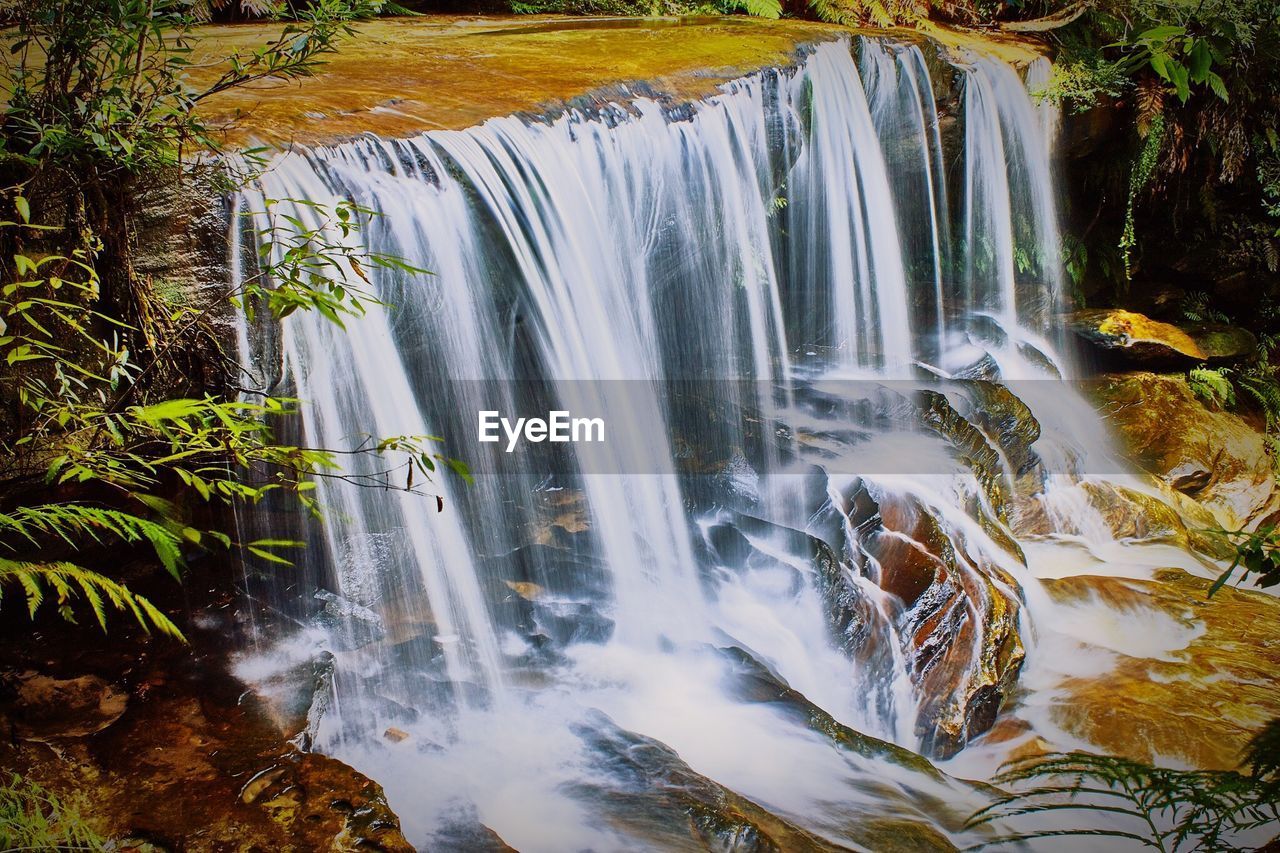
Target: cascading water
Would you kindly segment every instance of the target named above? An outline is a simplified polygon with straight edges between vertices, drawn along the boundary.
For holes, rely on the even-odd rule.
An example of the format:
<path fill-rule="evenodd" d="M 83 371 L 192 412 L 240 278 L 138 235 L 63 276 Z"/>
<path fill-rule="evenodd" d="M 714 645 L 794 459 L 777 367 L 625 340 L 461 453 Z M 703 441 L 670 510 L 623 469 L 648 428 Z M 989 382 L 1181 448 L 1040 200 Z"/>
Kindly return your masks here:
<path fill-rule="evenodd" d="M 401 257 L 432 275 L 375 269 L 369 286 L 381 302 L 341 330 L 322 317 L 296 313 L 245 361 L 266 385 L 276 375 L 306 401 L 299 426 L 311 446 L 354 447 L 368 436 L 443 434 L 474 471 L 474 486 L 436 479 L 446 510 L 411 495 L 321 479 L 317 495 L 327 511 L 310 568 L 325 604 L 290 648 L 313 642 L 336 653 L 335 701 L 313 734 L 315 747 L 337 754 L 383 783 L 416 844 L 473 850 L 485 826 L 522 851 L 686 846 L 689 786 L 721 786 L 778 815 L 802 836 L 864 846 L 879 820 L 912 820 L 964 841 L 964 818 L 986 795 L 913 764 L 886 745 L 855 750 L 834 735 L 844 727 L 944 756 L 984 729 L 1022 660 L 1017 612 L 1045 607 L 1010 532 L 1016 490 L 1083 456 L 1056 408 L 1093 413 L 1043 392 L 1025 395 L 1046 426 L 1034 454 L 998 436 L 989 382 L 920 397 L 919 375 L 1033 380 L 1070 372 L 1049 336 L 1062 285 L 1045 127 L 1014 70 L 987 58 L 966 59 L 962 198 L 948 198 L 943 139 L 926 62 L 919 48 L 862 40 L 860 73 L 847 40 L 820 44 L 793 69 L 761 72 L 726 85 L 718 96 L 676 109 L 642 98 L 538 121 L 500 117 L 473 129 L 283 153 L 238 203 L 262 222 L 287 213 L 342 240 L 316 207 L 269 200 L 301 199 L 329 207 L 346 198 L 379 213 L 358 237 L 371 251 Z M 606 416 L 612 440 L 543 458 L 470 442 L 480 410 L 516 413 L 532 401 Z M 921 588 L 898 567 L 905 561 L 932 579 Z M 978 445 L 993 458 L 974 467 Z"/>

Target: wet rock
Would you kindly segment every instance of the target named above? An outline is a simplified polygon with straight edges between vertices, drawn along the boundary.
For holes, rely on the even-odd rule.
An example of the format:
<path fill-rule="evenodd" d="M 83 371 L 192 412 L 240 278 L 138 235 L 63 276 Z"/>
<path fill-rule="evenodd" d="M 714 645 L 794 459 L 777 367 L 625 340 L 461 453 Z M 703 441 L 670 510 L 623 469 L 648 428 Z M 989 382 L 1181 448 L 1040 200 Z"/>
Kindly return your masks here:
<path fill-rule="evenodd" d="M 925 758 L 907 749 L 862 733 L 840 723 L 827 712 L 788 685 L 785 681 L 746 650 L 735 646 L 718 649 L 733 666 L 727 686 L 734 696 L 741 701 L 769 704 L 782 710 L 785 714 L 832 741 L 838 747 L 866 758 L 886 760 L 941 782 L 948 778 Z"/>
<path fill-rule="evenodd" d="M 15 696 L 8 713 L 16 736 L 29 741 L 52 742 L 67 738 L 82 738 L 102 731 L 120 719 L 128 706 L 128 696 L 124 691 L 93 674 L 70 678 L 56 678 L 35 672 L 27 671 L 5 677 Z"/>
<path fill-rule="evenodd" d="M 714 558 L 721 565 L 735 568 L 743 566 L 753 550 L 750 544 L 735 525 L 725 523 L 717 523 L 709 528 L 707 532 L 708 542 L 712 549 Z"/>
<path fill-rule="evenodd" d="M 284 737 L 294 741 L 304 750 L 309 749 L 319 725 L 331 702 L 335 662 L 333 655 L 326 650 L 308 659 L 256 681 L 255 688 L 265 710 L 275 722 Z"/>
<path fill-rule="evenodd" d="M 1153 496 L 1127 487 L 1100 481 L 1086 481 L 1079 486 L 1087 495 L 1091 506 L 1095 509 L 1110 532 L 1117 539 L 1153 542 L 1163 541 L 1182 546 L 1188 545 L 1188 531 L 1181 517 L 1173 507 Z"/>
<path fill-rule="evenodd" d="M 219 584 L 234 574 L 221 565 L 213 581 L 194 563 L 183 588 L 171 583 L 151 600 L 169 609 L 162 592 L 169 587 L 195 611 L 183 624 L 190 646 L 147 635 L 123 625 L 113 631 L 110 643 L 92 642 L 63 624 L 30 643 L 31 629 L 23 622 L 21 640 L 11 636 L 0 644 L 0 662 L 12 674 L 0 694 L 0 714 L 19 735 L 25 726 L 44 743 L 18 738 L 0 739 L 0 772 L 17 772 L 62 798 L 76 800 L 85 819 L 101 837 L 118 840 L 117 849 L 192 851 L 271 850 L 287 853 L 371 850 L 411 852 L 379 786 L 336 759 L 301 752 L 286 739 L 271 708 L 228 671 L 232 647 L 243 639 L 228 635 L 228 619 L 218 618 L 234 595 Z M 309 662 L 297 668 L 299 682 L 308 683 L 315 674 Z"/>
<path fill-rule="evenodd" d="M 1003 384 L 987 381 L 972 381 L 963 384 L 973 403 L 973 408 L 965 415 L 996 442 L 1016 476 L 1023 476 L 1033 471 L 1041 462 L 1033 447 L 1041 433 L 1040 425 L 1027 405 Z"/>
<path fill-rule="evenodd" d="M 900 600 L 902 609 L 898 622 L 903 648 L 918 694 L 924 697 L 916 725 L 926 754 L 947 758 L 993 724 L 999 706 L 1015 684 L 1025 654 L 1017 628 L 1017 583 L 981 553 L 972 549 L 959 533 L 945 529 L 926 507 L 913 497 L 878 492 L 868 494 L 878 511 L 859 525 L 859 546 L 866 559 L 861 571 Z"/>
<path fill-rule="evenodd" d="M 740 567 L 765 563 L 784 569 L 791 569 L 772 557 L 761 553 L 753 548 L 741 531 L 767 538 L 787 553 L 813 566 L 818 589 L 825 605 L 827 622 L 835 641 L 848 653 L 865 661 L 872 656 L 871 646 L 875 644 L 873 605 L 866 599 L 849 567 L 842 562 L 830 545 L 821 539 L 805 532 L 777 525 L 754 516 L 726 511 L 734 523 L 712 526 L 731 528 L 741 540 L 721 532 L 721 538 L 745 546 L 740 555 Z M 804 579 L 797 574 L 794 580 L 793 593 L 798 591 Z"/>
<path fill-rule="evenodd" d="M 658 741 L 623 729 L 598 711 L 574 728 L 598 761 L 604 763 L 610 788 L 586 792 L 610 812 L 612 823 L 625 829 L 629 836 L 645 840 L 648 848 L 678 850 L 697 849 L 742 851 L 746 853 L 837 851 L 848 849 L 799 828 L 757 804 L 691 769 L 674 750 Z"/>
<path fill-rule="evenodd" d="M 1173 490 L 1185 495 L 1210 512 L 1224 526 L 1234 530 L 1280 512 L 1280 493 L 1263 433 L 1237 414 L 1210 409 L 1192 393 L 1184 377 L 1143 373 L 1106 375 L 1090 388 L 1093 398 L 1124 440 L 1129 455 Z"/>
<path fill-rule="evenodd" d="M 1158 321 L 1140 313 L 1119 309 L 1096 309 L 1077 312 L 1070 317 L 1069 325 L 1076 334 L 1109 358 L 1133 366 L 1188 367 L 1198 363 L 1229 363 L 1252 360 L 1257 354 L 1257 338 L 1248 330 L 1224 324 L 1177 324 Z"/>
<path fill-rule="evenodd" d="M 1075 334 L 1102 352 L 1130 364 L 1147 365 L 1190 366 L 1204 361 L 1208 356 L 1191 335 L 1176 326 L 1150 319 L 1144 315 L 1120 309 L 1092 309 L 1073 313 L 1069 319 L 1069 326 Z"/>
<path fill-rule="evenodd" d="M 466 853 L 516 853 L 515 849 L 506 844 L 498 834 L 482 823 L 472 810 L 465 810 L 462 814 L 447 822 L 432 834 L 432 850 L 466 851 Z"/>
<path fill-rule="evenodd" d="M 323 603 L 323 608 L 315 618 L 315 624 L 334 640 L 334 647 L 340 651 L 351 651 L 381 640 L 386 634 L 386 627 L 381 617 L 373 610 L 359 603 L 321 588 L 315 594 L 315 598 Z"/>
<path fill-rule="evenodd" d="M 1173 569 L 1159 570 L 1151 581 L 1089 576 L 1045 581 L 1046 588 L 1060 602 L 1094 602 L 1112 607 L 1138 631 L 1156 616 L 1164 618 L 1181 646 L 1147 657 L 1133 657 L 1116 653 L 1114 667 L 1101 676 L 1069 678 L 1061 686 L 1063 697 L 1052 706 L 1053 721 L 1072 735 L 1086 740 L 1107 753 L 1146 762 L 1179 763 L 1202 769 L 1239 769 L 1241 751 L 1248 738 L 1265 722 L 1280 715 L 1280 698 L 1274 688 L 1275 673 L 1280 667 L 1280 646 L 1275 641 L 1275 626 L 1280 623 L 1280 599 L 1244 588 L 1226 588 L 1207 599 L 1210 581 Z"/>
<path fill-rule="evenodd" d="M 1000 452 L 988 441 L 986 435 L 953 407 L 945 395 L 934 391 L 921 391 L 921 423 L 949 442 L 974 474 L 1000 520 L 1007 520 L 1012 498 L 1005 480 Z"/>

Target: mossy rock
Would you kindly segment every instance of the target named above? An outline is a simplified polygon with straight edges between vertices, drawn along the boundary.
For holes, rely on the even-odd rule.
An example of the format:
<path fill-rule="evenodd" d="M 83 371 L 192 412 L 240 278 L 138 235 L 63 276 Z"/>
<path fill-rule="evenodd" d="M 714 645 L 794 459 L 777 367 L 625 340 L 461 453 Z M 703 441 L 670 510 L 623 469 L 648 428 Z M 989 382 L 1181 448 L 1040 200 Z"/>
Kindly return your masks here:
<path fill-rule="evenodd" d="M 1212 363 L 1228 363 L 1252 360 L 1257 355 L 1258 341 L 1253 333 L 1243 328 L 1221 324 L 1201 324 L 1182 327 L 1193 339 L 1205 355 L 1206 360 Z"/>
<path fill-rule="evenodd" d="M 1075 312 L 1069 319 L 1069 326 L 1075 334 L 1105 354 L 1126 363 L 1137 365 L 1152 365 L 1189 366 L 1206 361 L 1207 354 L 1190 334 L 1174 325 L 1154 320 L 1142 314 L 1121 309 L 1095 309 Z"/>

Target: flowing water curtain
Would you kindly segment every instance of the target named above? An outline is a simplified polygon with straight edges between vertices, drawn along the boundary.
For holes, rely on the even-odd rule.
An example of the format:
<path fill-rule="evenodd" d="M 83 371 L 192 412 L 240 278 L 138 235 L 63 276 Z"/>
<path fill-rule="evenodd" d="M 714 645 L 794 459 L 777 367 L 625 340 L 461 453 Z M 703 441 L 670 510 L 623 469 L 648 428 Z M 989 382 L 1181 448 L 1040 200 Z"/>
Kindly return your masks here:
<path fill-rule="evenodd" d="M 913 359 L 936 354 L 912 343 L 951 316 L 937 307 L 948 248 L 939 134 L 927 71 L 918 48 L 864 44 L 865 91 L 847 41 L 818 45 L 796 70 L 763 72 L 729 84 L 719 96 L 673 112 L 645 98 L 535 121 L 503 117 L 472 129 L 394 141 L 373 139 L 283 156 L 242 203 L 261 212 L 264 198 L 351 199 L 380 213 L 360 235 L 366 246 L 433 271 L 430 277 L 373 269 L 373 285 L 384 302 L 341 332 L 320 317 L 296 314 L 285 321 L 282 350 L 308 411 L 302 425 L 311 443 L 338 444 L 367 433 L 465 436 L 478 484 L 462 489 L 442 480 L 446 513 L 402 496 L 364 493 L 329 482 L 321 501 L 338 511 L 322 530 L 324 552 L 308 555 L 328 572 L 331 641 L 338 653 L 338 701 L 326 748 L 347 749 L 359 738 L 377 744 L 386 725 L 426 727 L 431 740 L 446 747 L 513 693 L 501 688 L 511 671 L 535 671 L 586 703 L 644 695 L 662 668 L 708 674 L 707 701 L 725 713 L 739 713 L 712 673 L 707 646 L 739 641 L 841 719 L 916 746 L 921 716 L 917 655 L 875 556 L 828 567 L 849 577 L 881 653 L 849 658 L 819 623 L 827 595 L 806 548 L 810 490 L 794 489 L 795 501 L 773 501 L 768 483 L 786 456 L 775 446 L 747 459 L 755 414 L 786 416 L 794 364 L 903 379 Z M 975 488 L 954 490 L 901 480 L 879 486 L 884 499 L 942 519 L 916 534 L 959 549 L 934 597 L 971 621 L 946 650 L 961 705 L 928 711 L 953 721 L 948 750 L 962 740 L 1005 672 L 979 671 L 987 624 L 1008 631 L 1003 549 L 964 514 Z M 480 408 L 517 412 L 530 397 L 530 378 L 564 409 L 608 407 L 611 421 L 629 421 L 633 445 L 569 454 L 557 468 L 469 441 Z M 1013 223 L 1017 188 L 1048 178 L 1047 166 L 1018 167 L 999 184 L 1003 159 L 969 155 L 966 168 L 997 212 L 992 221 Z M 973 118 L 1030 150 L 1008 80 L 988 69 L 973 97 L 989 91 Z M 697 544 L 708 510 L 725 512 L 753 557 L 746 571 Z M 711 397 L 692 407 L 670 398 L 673 380 L 746 377 L 749 383 L 708 383 Z M 690 448 L 718 453 L 706 492 L 676 471 Z M 1022 330 L 1016 293 L 1005 332 L 1017 340 L 1035 339 L 1034 314 Z M 832 539 L 841 551 L 861 536 L 848 514 L 837 519 Z M 918 188 L 916 214 L 904 214 L 893 188 L 900 181 Z M 737 490 L 722 484 L 745 466 L 761 486 Z M 607 696 L 590 692 L 603 667 L 617 684 Z M 778 719 L 780 738 L 802 737 Z M 661 714 L 634 725 L 663 728 Z M 783 385 L 782 397 L 757 389 Z"/>
<path fill-rule="evenodd" d="M 965 65 L 965 163 L 962 232 L 964 299 L 961 321 L 988 343 L 997 345 L 1020 336 L 1050 359 L 1061 360 L 1051 339 L 1063 291 L 1061 236 L 1042 123 L 1028 95 L 1024 82 L 1010 66 L 989 57 L 973 56 Z M 995 328 L 974 327 L 973 317 L 996 323 Z"/>
<path fill-rule="evenodd" d="M 936 103 L 925 57 L 919 46 L 897 44 L 884 39 L 861 38 L 860 68 L 872 116 L 883 148 L 891 182 L 910 292 L 918 297 L 932 283 L 930 299 L 913 298 L 913 325 L 918 356 L 934 362 L 944 345 L 947 301 L 946 290 L 952 277 L 950 270 L 950 226 L 943 149 Z"/>
<path fill-rule="evenodd" d="M 905 378 L 913 356 L 906 273 L 893 211 L 895 204 L 883 155 L 859 74 L 846 41 L 820 44 L 793 81 L 792 102 L 807 105 L 805 135 L 790 176 L 789 238 L 795 242 L 789 289 L 804 296 L 797 303 L 802 315 L 794 320 L 799 347 L 815 347 L 841 368 Z"/>
<path fill-rule="evenodd" d="M 355 704 L 374 721 L 380 720 L 379 701 L 419 703 L 430 696 L 432 683 L 458 695 L 451 702 L 465 703 L 475 698 L 461 689 L 472 684 L 489 693 L 501 689 L 502 675 L 496 641 L 461 518 L 456 513 L 436 513 L 436 503 L 402 491 L 366 488 L 325 477 L 317 479 L 316 497 L 326 514 L 321 530 L 328 587 L 337 595 L 325 601 L 321 624 L 330 626 L 334 651 L 350 653 L 355 658 L 339 669 L 339 706 Z M 435 434 L 422 407 L 430 402 L 415 392 L 393 338 L 388 306 L 370 302 L 364 315 L 344 318 L 345 330 L 316 312 L 299 312 L 280 325 L 279 355 L 301 401 L 299 425 L 310 446 L 353 449 L 384 437 Z M 362 198 L 343 183 L 346 167 L 341 157 L 292 153 L 279 156 L 256 186 L 243 193 L 243 204 L 255 223 L 272 222 L 273 217 L 294 216 L 304 230 L 320 229 L 332 243 L 358 238 L 340 233 L 330 214 L 342 200 Z M 354 291 L 373 289 L 372 298 L 385 300 L 380 277 L 372 276 L 372 285 L 347 272 L 342 282 Z M 383 459 L 352 457 L 352 474 L 375 474 Z M 395 645 L 398 659 L 391 664 L 376 653 L 373 640 Z M 434 486 L 451 505 L 451 484 L 441 477 Z M 347 733 L 339 727 L 333 736 L 341 738 Z"/>

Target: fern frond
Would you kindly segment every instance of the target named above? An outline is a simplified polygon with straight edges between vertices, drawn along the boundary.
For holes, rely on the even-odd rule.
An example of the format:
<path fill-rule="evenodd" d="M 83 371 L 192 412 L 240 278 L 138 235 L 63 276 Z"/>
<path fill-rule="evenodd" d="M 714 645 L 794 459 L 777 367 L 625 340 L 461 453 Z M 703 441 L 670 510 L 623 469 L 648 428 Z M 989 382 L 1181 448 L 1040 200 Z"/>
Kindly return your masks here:
<path fill-rule="evenodd" d="M 1096 815 L 1077 827 L 1063 826 L 1060 819 L 1040 829 L 1023 830 L 984 842 L 978 847 L 1003 846 L 1046 838 L 1070 836 L 1106 836 L 1136 841 L 1159 850 L 1222 850 L 1224 840 L 1234 834 L 1277 821 L 1275 784 L 1233 772 L 1172 770 L 1120 758 L 1079 753 L 1055 753 L 1024 758 L 1007 764 L 995 782 L 1012 790 L 969 818 L 969 828 L 1017 818 L 1025 828 L 1026 818 L 1041 814 L 1067 815 L 1074 811 L 1116 815 L 1135 822 L 1115 827 L 1100 826 Z M 1144 823 L 1149 834 L 1137 834 Z M 1280 723 L 1273 734 L 1280 735 Z"/>
<path fill-rule="evenodd" d="M 1280 717 L 1270 721 L 1261 729 L 1253 735 L 1246 746 L 1242 763 L 1250 768 L 1255 777 L 1262 778 L 1280 775 Z"/>
<path fill-rule="evenodd" d="M 1165 85 L 1153 76 L 1147 75 L 1139 81 L 1136 98 L 1137 106 L 1137 125 L 1139 133 L 1142 137 L 1146 137 L 1156 116 L 1163 112 L 1165 99 Z"/>
<path fill-rule="evenodd" d="M 47 589 L 53 591 L 60 614 L 69 621 L 75 622 L 71 606 L 74 599 L 82 595 L 88 603 L 100 627 L 106 631 L 106 605 L 108 601 L 117 611 L 128 611 L 148 634 L 154 629 L 165 635 L 184 641 L 185 637 L 177 626 L 145 597 L 135 594 L 123 585 L 103 575 L 67 562 L 37 563 L 0 558 L 0 597 L 7 586 L 17 585 L 23 590 L 29 614 L 33 619 L 45 600 Z"/>
<path fill-rule="evenodd" d="M 1245 374 L 1238 383 L 1239 387 L 1257 402 L 1264 416 L 1269 431 L 1280 421 L 1280 382 L 1270 375 L 1258 374 Z"/>
<path fill-rule="evenodd" d="M 1201 367 L 1190 369 L 1187 376 L 1188 385 L 1193 394 L 1212 406 L 1218 408 L 1225 408 L 1235 404 L 1236 398 L 1234 387 L 1227 370 Z"/>
<path fill-rule="evenodd" d="M 782 9 L 780 0 L 735 0 L 734 6 L 752 16 L 769 19 L 777 19 L 781 17 Z"/>
<path fill-rule="evenodd" d="M 73 547 L 78 547 L 78 538 L 87 537 L 100 544 L 107 537 L 132 544 L 144 541 L 149 544 L 164 568 L 176 578 L 180 578 L 183 562 L 179 537 L 160 524 L 129 513 L 82 504 L 64 503 L 21 507 L 7 514 L 0 513 L 0 541 L 7 532 L 21 537 L 36 544 L 36 536 L 42 534 L 57 537 Z"/>

